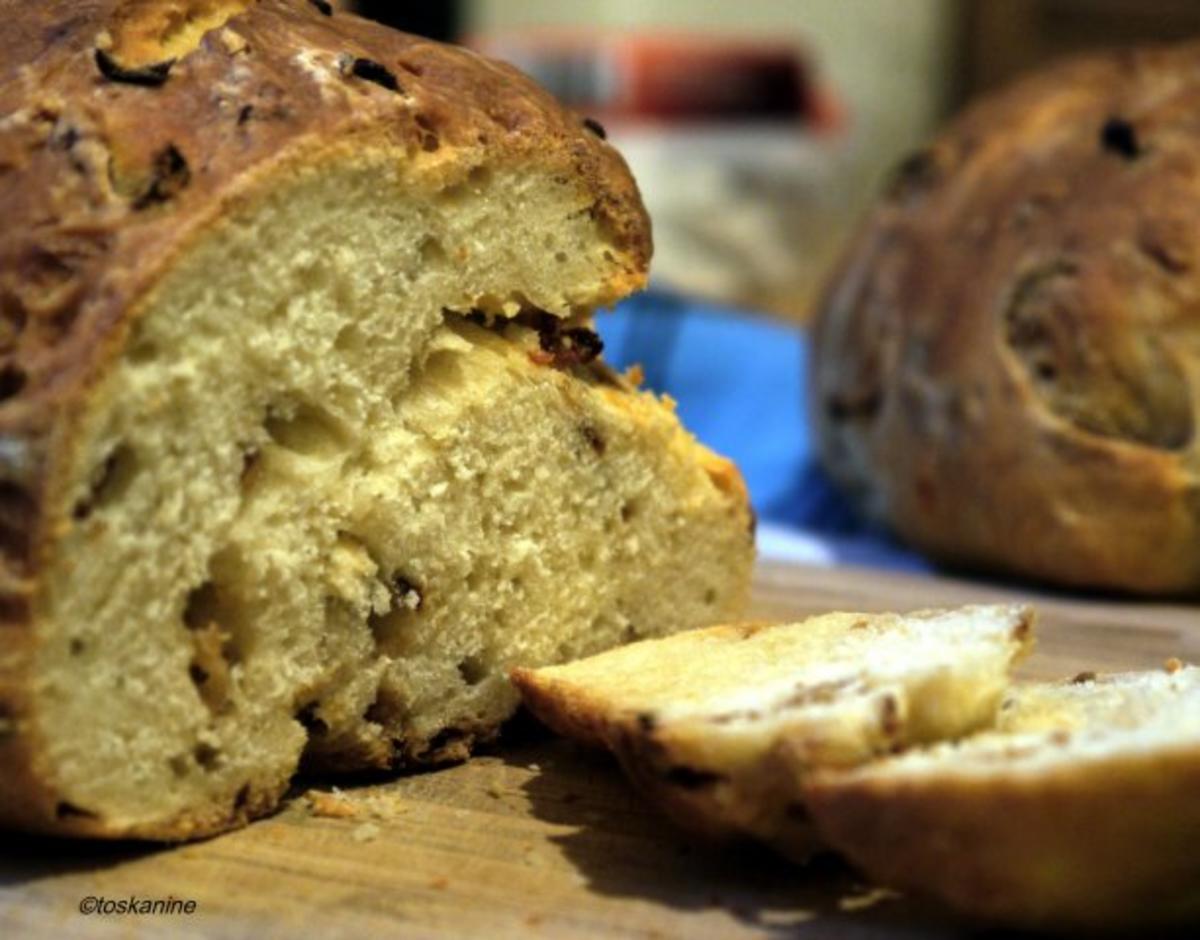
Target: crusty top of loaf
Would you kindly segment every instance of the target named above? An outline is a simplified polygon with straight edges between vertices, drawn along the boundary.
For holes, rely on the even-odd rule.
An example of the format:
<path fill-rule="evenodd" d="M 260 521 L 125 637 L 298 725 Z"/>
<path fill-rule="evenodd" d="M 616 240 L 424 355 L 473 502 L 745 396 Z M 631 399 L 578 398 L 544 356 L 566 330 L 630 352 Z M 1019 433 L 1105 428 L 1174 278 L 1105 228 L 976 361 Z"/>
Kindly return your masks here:
<path fill-rule="evenodd" d="M 368 141 L 425 163 L 425 178 L 452 184 L 475 166 L 533 162 L 588 192 L 594 218 L 618 251 L 612 276 L 594 305 L 609 303 L 643 284 L 651 248 L 648 221 L 629 172 L 616 152 L 520 72 L 467 51 L 406 35 L 309 0 L 60 0 L 28 4 L 3 1 L 0 39 L 0 307 L 0 547 L 18 579 L 30 566 L 28 542 L 54 421 L 114 354 L 131 308 L 193 234 L 230 212 L 253 182 L 286 160 L 313 164 Z"/>
<path fill-rule="evenodd" d="M 1060 64 L 978 101 L 922 150 L 903 162 L 818 307 L 813 401 L 826 465 L 869 514 L 887 521 L 910 541 L 955 563 L 1000 568 L 1066 583 L 1150 591 L 1195 590 L 1200 583 L 1196 355 L 1200 253 L 1197 112 L 1200 95 L 1200 43 L 1092 55 Z"/>

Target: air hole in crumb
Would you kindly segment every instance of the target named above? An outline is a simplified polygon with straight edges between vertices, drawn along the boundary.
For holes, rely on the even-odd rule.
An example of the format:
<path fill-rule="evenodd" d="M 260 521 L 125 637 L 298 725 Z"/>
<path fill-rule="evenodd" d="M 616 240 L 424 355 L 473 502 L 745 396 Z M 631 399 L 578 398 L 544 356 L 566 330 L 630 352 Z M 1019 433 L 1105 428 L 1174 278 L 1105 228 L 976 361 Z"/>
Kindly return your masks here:
<path fill-rule="evenodd" d="M 233 809 L 236 814 L 245 809 L 249 801 L 251 790 L 250 784 L 247 783 L 240 787 L 235 796 L 233 804 Z"/>
<path fill-rule="evenodd" d="M 211 771 L 215 769 L 220 759 L 220 753 L 218 749 L 206 743 L 202 742 L 195 746 L 193 750 L 193 758 L 198 766 L 207 771 Z"/>
<path fill-rule="evenodd" d="M 579 433 L 588 447 L 595 456 L 599 457 L 605 454 L 607 445 L 603 436 L 597 428 L 589 423 L 579 425 Z"/>
<path fill-rule="evenodd" d="M 69 642 L 68 648 L 70 656 L 79 656 L 85 651 L 85 645 L 84 641 L 78 638 L 72 638 Z"/>
<path fill-rule="evenodd" d="M 72 515 L 78 520 L 86 519 L 98 509 L 119 500 L 128 490 L 138 471 L 136 456 L 132 447 L 126 444 L 121 444 L 114 448 L 105 459 L 93 471 L 87 495 L 76 504 Z"/>
<path fill-rule="evenodd" d="M 436 125 L 433 119 L 424 114 L 417 114 L 414 119 L 420 131 L 421 148 L 427 152 L 436 152 L 440 146 L 440 139 L 435 129 Z"/>
<path fill-rule="evenodd" d="M 158 359 L 159 349 L 157 345 L 150 340 L 138 339 L 129 346 L 126 353 L 126 358 L 134 364 L 148 364 Z"/>
<path fill-rule="evenodd" d="M 211 581 L 206 581 L 188 594 L 183 613 L 183 619 L 186 626 L 192 630 L 202 629 L 217 621 L 218 599 L 216 585 Z"/>
<path fill-rule="evenodd" d="M 459 662 L 457 669 L 464 682 L 469 686 L 477 685 L 489 675 L 488 667 L 482 659 L 476 656 L 468 656 Z"/>
<path fill-rule="evenodd" d="M 169 759 L 168 765 L 174 776 L 181 778 L 187 776 L 191 766 L 184 755 L 176 755 Z"/>
<path fill-rule="evenodd" d="M 464 729 L 450 727 L 442 730 L 431 738 L 424 753 L 426 759 L 433 757 L 438 758 L 445 757 L 449 758 L 460 757 L 464 758 L 468 755 L 467 746 L 470 740 L 468 733 Z M 439 752 L 453 747 L 455 753 L 439 754 Z"/>
<path fill-rule="evenodd" d="M 606 261 L 611 262 L 615 262 L 615 256 L 611 251 L 607 249 L 603 251 L 602 256 Z"/>
<path fill-rule="evenodd" d="M 256 448 L 251 448 L 243 451 L 242 458 L 242 465 L 239 477 L 240 486 L 244 489 L 250 489 L 256 481 L 258 476 L 257 472 L 261 464 L 261 452 Z"/>
<path fill-rule="evenodd" d="M 190 592 L 186 600 L 182 617 L 184 625 L 190 633 L 193 655 L 188 667 L 188 675 L 204 705 L 214 714 L 226 713 L 232 706 L 231 694 L 234 684 L 230 667 L 241 660 L 241 653 L 229 628 L 234 623 L 235 613 L 228 600 L 224 598 L 214 582 L 207 581 Z"/>
<path fill-rule="evenodd" d="M 315 701 L 307 704 L 296 713 L 296 719 L 310 736 L 318 736 L 326 734 L 329 730 L 328 724 L 316 714 L 320 703 Z"/>
<path fill-rule="evenodd" d="M 307 403 L 301 403 L 268 415 L 263 425 L 274 442 L 284 449 L 299 455 L 309 457 L 330 457 L 344 450 L 346 443 L 346 435 L 335 417 L 322 409 Z"/>
<path fill-rule="evenodd" d="M 421 242 L 418 249 L 421 262 L 426 265 L 431 265 L 444 262 L 446 258 L 446 252 L 440 240 L 432 236 L 426 236 Z"/>
<path fill-rule="evenodd" d="M 668 768 L 664 775 L 667 783 L 685 790 L 695 790 L 702 789 L 716 785 L 724 779 L 721 775 L 714 772 L 680 765 Z"/>
<path fill-rule="evenodd" d="M 470 170 L 467 179 L 468 184 L 475 188 L 482 188 L 491 183 L 492 177 L 492 173 L 491 169 L 485 166 L 477 166 Z"/>
<path fill-rule="evenodd" d="M 390 713 L 386 702 L 381 695 L 377 695 L 363 715 L 363 719 L 368 722 L 381 725 L 387 724 Z"/>
<path fill-rule="evenodd" d="M 336 335 L 334 342 L 334 349 L 343 352 L 358 353 L 366 348 L 366 340 L 360 328 L 355 324 L 348 324 L 340 329 Z"/>
<path fill-rule="evenodd" d="M 468 187 L 461 183 L 448 186 L 441 190 L 438 198 L 443 202 L 449 204 L 454 204 L 464 199 L 468 192 Z"/>
<path fill-rule="evenodd" d="M 638 514 L 638 507 L 636 502 L 632 500 L 627 500 L 622 505 L 620 509 L 620 517 L 623 522 L 629 522 Z"/>
<path fill-rule="evenodd" d="M 718 596 L 716 589 L 709 587 L 704 594 L 704 604 L 712 606 L 716 601 Z"/>
<path fill-rule="evenodd" d="M 561 263 L 565 263 L 568 259 L 568 255 L 564 251 L 559 251 L 554 254 L 554 258 L 556 262 Z"/>

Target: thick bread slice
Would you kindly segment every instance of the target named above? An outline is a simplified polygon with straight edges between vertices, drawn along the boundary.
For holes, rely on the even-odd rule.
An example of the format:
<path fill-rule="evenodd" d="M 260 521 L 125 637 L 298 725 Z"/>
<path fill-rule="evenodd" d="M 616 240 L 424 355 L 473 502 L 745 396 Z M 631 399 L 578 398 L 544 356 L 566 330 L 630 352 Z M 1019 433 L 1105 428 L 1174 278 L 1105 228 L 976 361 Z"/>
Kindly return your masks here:
<path fill-rule="evenodd" d="M 884 884 L 935 895 L 967 913 L 1020 925 L 1063 928 L 1116 928 L 1194 921 L 1200 912 L 1200 667 L 1174 671 L 1080 678 L 1070 683 L 1016 688 L 1001 711 L 998 730 L 875 763 L 855 771 L 819 776 L 808 791 L 807 799 L 819 830 L 828 842 Z"/>
<path fill-rule="evenodd" d="M 318 766 L 348 769 L 461 757 L 516 707 L 506 668 L 565 660 L 636 638 L 735 617 L 747 595 L 753 540 L 745 490 L 734 467 L 696 444 L 665 406 L 596 362 L 589 313 L 645 283 L 650 228 L 625 164 L 608 145 L 513 69 L 300 0 L 59 0 L 4 6 L 0 63 L 0 518 L 0 823 L 90 835 L 180 838 L 214 832 L 273 808 L 302 758 Z"/>
<path fill-rule="evenodd" d="M 513 678 L 530 710 L 560 733 L 613 750 L 627 773 L 681 825 L 714 837 L 749 834 L 771 842 L 792 857 L 805 857 L 817 846 L 802 797 L 802 782 L 815 769 L 852 766 L 912 744 L 962 736 L 993 722 L 1012 666 L 1032 645 L 1033 613 L 1022 607 L 970 607 L 955 611 L 932 611 L 906 615 L 834 613 L 791 624 L 721 626 L 638 643 L 564 666 L 514 670 Z"/>

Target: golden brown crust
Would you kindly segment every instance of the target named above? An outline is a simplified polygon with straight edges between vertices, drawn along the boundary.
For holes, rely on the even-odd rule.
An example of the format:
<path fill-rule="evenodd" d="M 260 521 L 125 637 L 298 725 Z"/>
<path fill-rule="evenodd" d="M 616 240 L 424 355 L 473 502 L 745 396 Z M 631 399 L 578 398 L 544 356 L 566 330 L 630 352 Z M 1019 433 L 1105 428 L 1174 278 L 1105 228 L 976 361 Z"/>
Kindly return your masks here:
<path fill-rule="evenodd" d="M 1200 814 L 1194 797 L 1200 787 L 1200 754 L 1193 747 L 1069 764 L 1038 772 L 975 776 L 948 772 L 893 781 L 882 775 L 827 775 L 808 786 L 806 798 L 821 837 L 880 883 L 936 896 L 970 915 L 1028 927 L 1115 929 L 1191 921 L 1200 915 L 1200 861 L 1194 849 L 1200 837 Z"/>
<path fill-rule="evenodd" d="M 1200 465 L 1196 432 L 1200 361 L 1190 340 L 1200 322 L 1200 235 L 1193 221 L 1200 209 L 1194 115 L 1200 95 L 1200 44 L 1116 54 L 1072 62 L 1022 82 L 969 110 L 924 151 L 906 162 L 829 285 L 818 312 L 812 399 L 825 465 L 864 509 L 925 551 L 954 564 L 1001 570 L 1066 584 L 1146 592 L 1192 592 L 1200 589 Z"/>
<path fill-rule="evenodd" d="M 4 30 L 0 31 L 0 248 L 0 769 L 0 799 L 30 819 L 57 819 L 56 830 L 104 835 L 96 821 L 62 812 L 37 769 L 40 750 L 30 727 L 27 682 L 37 640 L 32 627 L 39 575 L 56 525 L 55 501 L 81 398 L 117 356 L 141 299 L 184 246 L 273 175 L 369 148 L 402 163 L 422 159 L 426 177 L 452 184 L 482 162 L 494 167 L 531 162 L 578 185 L 589 197 L 593 216 L 615 245 L 611 277 L 591 303 L 607 304 L 643 285 L 651 249 L 649 225 L 631 177 L 619 155 L 518 71 L 469 52 L 408 36 L 340 12 L 330 17 L 305 0 L 53 0 L 36 4 L 2 3 Z M 214 827 L 211 820 L 188 819 L 144 835 L 175 837 Z M 246 808 L 236 806 L 212 810 L 233 819 Z"/>

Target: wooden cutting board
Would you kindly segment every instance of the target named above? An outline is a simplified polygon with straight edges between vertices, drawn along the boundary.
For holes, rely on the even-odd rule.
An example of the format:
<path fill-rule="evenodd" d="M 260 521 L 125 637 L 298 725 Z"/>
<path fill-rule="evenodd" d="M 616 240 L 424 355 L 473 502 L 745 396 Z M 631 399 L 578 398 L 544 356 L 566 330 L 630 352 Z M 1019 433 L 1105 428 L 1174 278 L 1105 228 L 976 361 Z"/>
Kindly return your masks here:
<path fill-rule="evenodd" d="M 795 934 L 848 938 L 961 936 L 969 926 L 915 901 L 884 897 L 858 883 L 853 873 L 830 860 L 808 868 L 792 867 L 753 845 L 719 849 L 691 842 L 660 821 L 628 787 L 609 759 L 550 737 L 528 719 L 516 720 L 501 747 L 462 766 L 426 773 L 348 781 L 307 781 L 277 816 L 204 843 L 168 848 L 131 844 L 94 844 L 0 835 L 0 936 L 16 937 L 179 935 L 237 937 L 318 935 L 333 937 L 519 936 L 574 937 L 766 937 Z M 754 617 L 790 618 L 827 609 L 905 609 L 999 599 L 1035 600 L 1042 612 L 1039 649 L 1024 670 L 1030 676 L 1070 675 L 1078 671 L 1157 666 L 1170 656 L 1200 663 L 1200 606 L 1060 596 L 960 580 L 763 564 L 758 571 Z M 84 916 L 78 908 L 87 897 L 194 900 L 193 914 Z"/>

